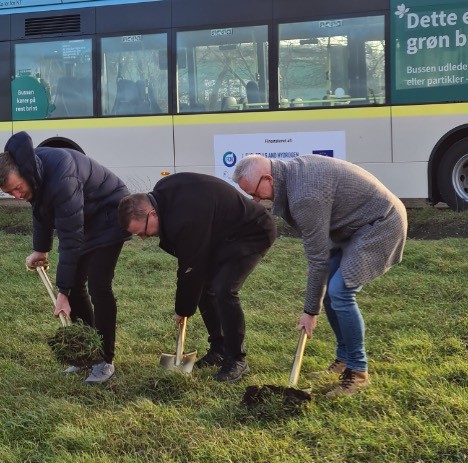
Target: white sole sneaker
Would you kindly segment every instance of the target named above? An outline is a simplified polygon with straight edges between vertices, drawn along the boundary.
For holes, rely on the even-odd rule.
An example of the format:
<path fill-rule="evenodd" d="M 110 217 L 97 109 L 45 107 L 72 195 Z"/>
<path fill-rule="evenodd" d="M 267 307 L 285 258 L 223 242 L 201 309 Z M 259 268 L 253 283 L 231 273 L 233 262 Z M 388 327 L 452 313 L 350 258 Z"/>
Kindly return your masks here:
<path fill-rule="evenodd" d="M 114 376 L 115 370 L 115 366 L 111 363 L 101 362 L 101 363 L 94 365 L 92 369 L 91 374 L 85 379 L 84 384 L 90 385 L 97 384 L 101 384 L 106 382 Z"/>
<path fill-rule="evenodd" d="M 62 373 L 66 374 L 75 373 L 79 373 L 84 371 L 87 370 L 87 367 L 80 367 L 72 365 L 65 369 Z"/>

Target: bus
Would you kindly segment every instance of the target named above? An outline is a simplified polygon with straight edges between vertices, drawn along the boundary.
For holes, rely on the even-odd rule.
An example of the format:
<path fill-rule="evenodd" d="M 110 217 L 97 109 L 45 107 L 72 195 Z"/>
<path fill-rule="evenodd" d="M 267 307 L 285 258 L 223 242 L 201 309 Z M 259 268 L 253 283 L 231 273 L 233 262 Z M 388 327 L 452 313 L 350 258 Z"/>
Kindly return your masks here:
<path fill-rule="evenodd" d="M 252 153 L 287 160 L 303 154 L 319 154 L 353 162 L 372 173 L 400 198 L 425 198 L 432 204 L 442 202 L 458 212 L 468 208 L 468 4 L 462 0 L 377 0 L 315 2 L 307 0 L 0 0 L 0 143 L 5 143 L 12 133 L 24 130 L 31 135 L 36 146 L 73 147 L 98 160 L 119 175 L 132 191 L 149 191 L 161 176 L 184 171 L 207 173 L 230 181 L 237 160 Z"/>

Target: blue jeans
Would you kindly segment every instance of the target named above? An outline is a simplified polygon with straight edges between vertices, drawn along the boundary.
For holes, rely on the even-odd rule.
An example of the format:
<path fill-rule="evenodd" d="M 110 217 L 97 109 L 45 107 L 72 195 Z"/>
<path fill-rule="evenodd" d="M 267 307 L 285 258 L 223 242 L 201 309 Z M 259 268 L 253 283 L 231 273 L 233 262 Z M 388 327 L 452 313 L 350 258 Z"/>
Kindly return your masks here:
<path fill-rule="evenodd" d="M 341 250 L 330 257 L 329 264 L 329 275 L 327 289 L 324 299 L 325 312 L 328 320 L 336 336 L 337 342 L 336 358 L 346 363 L 346 367 L 354 370 L 367 371 L 367 360 L 364 342 L 365 330 L 364 321 L 356 302 L 356 295 L 362 287 L 346 288 L 340 266 L 342 254 Z"/>

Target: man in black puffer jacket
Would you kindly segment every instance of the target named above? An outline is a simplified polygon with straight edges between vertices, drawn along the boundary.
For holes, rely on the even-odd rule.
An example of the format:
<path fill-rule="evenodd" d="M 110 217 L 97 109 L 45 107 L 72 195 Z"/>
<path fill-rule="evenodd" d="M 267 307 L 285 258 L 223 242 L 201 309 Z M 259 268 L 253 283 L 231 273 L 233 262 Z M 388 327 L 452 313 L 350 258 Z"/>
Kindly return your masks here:
<path fill-rule="evenodd" d="M 44 264 L 48 257 L 48 253 L 52 248 L 54 228 L 59 241 L 56 280 L 59 293 L 54 313 L 56 317 L 61 312 L 70 315 L 73 321 L 80 319 L 86 324 L 96 327 L 103 340 L 103 361 L 95 365 L 85 383 L 92 384 L 105 382 L 115 373 L 113 364 L 117 309 L 112 287 L 115 267 L 124 242 L 131 236 L 118 225 L 117 208 L 120 200 L 129 194 L 125 184 L 114 174 L 94 160 L 73 149 L 43 147 L 34 149 L 30 136 L 24 131 L 11 136 L 5 147 L 5 153 L 0 153 L 0 189 L 18 199 L 23 199 L 31 203 L 33 216 L 33 253 L 26 258 L 26 264 L 31 267 Z M 65 372 L 76 372 L 78 368 L 71 366 Z M 89 295 L 86 287 L 88 282 Z"/>

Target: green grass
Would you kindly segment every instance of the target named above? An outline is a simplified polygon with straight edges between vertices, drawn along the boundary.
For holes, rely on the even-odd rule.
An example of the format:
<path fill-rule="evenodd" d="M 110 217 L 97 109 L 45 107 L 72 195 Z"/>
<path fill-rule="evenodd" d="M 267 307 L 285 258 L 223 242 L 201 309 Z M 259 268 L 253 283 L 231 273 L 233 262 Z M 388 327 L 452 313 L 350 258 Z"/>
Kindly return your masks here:
<path fill-rule="evenodd" d="M 367 339 L 372 387 L 356 397 L 328 401 L 323 394 L 333 386 L 333 378 L 310 380 L 307 373 L 326 366 L 333 358 L 334 338 L 323 315 L 313 339 L 308 342 L 299 387 L 312 387 L 312 403 L 290 414 L 273 402 L 268 413 L 258 413 L 240 404 L 246 386 L 268 384 L 286 385 L 298 336 L 295 327 L 302 308 L 306 269 L 300 241 L 294 238 L 280 238 L 246 283 L 241 295 L 247 319 L 246 344 L 252 375 L 236 385 L 219 384 L 211 378 L 215 370 L 195 371 L 189 377 L 158 369 L 159 355 L 175 349 L 175 328 L 172 321 L 176 260 L 158 249 L 156 240 L 133 240 L 124 247 L 114 282 L 119 306 L 117 339 L 116 378 L 102 387 L 83 386 L 84 375 L 64 376 L 45 341 L 59 326 L 46 291 L 37 275 L 25 271 L 24 259 L 31 251 L 30 235 L 0 233 L 3 281 L 0 287 L 0 463 L 143 463 L 147 462 L 182 463 L 285 463 L 467 463 L 468 407 L 467 353 L 468 335 L 467 301 L 468 247 L 463 239 L 408 242 L 404 262 L 362 289 L 358 299 L 367 325 Z M 186 348 L 203 354 L 207 346 L 205 330 L 198 312 L 189 322 Z M 2 209 L 0 224 L 23 226 L 30 214 L 6 216 Z M 56 253 L 51 254 L 51 268 L 56 269 Z"/>

